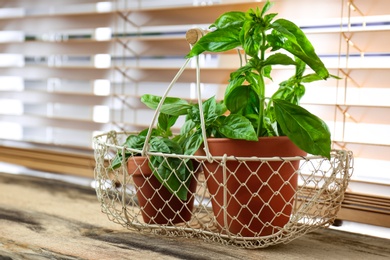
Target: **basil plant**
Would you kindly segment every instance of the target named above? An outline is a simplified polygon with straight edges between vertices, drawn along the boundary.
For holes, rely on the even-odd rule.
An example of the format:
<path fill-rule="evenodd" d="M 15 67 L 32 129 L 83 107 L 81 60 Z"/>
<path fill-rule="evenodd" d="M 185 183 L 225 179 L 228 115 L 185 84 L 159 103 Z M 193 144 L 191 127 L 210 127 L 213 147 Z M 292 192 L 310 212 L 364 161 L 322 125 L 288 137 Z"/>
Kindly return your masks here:
<path fill-rule="evenodd" d="M 223 52 L 238 48 L 239 53 L 244 52 L 246 62 L 231 74 L 223 100 L 217 101 L 214 96 L 202 102 L 202 107 L 207 137 L 221 137 L 257 141 L 259 137 L 270 136 L 287 136 L 300 148 L 310 154 L 323 156 L 330 158 L 331 143 L 330 132 L 325 122 L 300 106 L 299 101 L 306 91 L 303 84 L 334 77 L 327 70 L 302 30 L 292 22 L 284 19 L 276 19 L 276 13 L 266 14 L 272 5 L 268 0 L 263 9 L 251 9 L 246 12 L 233 11 L 222 14 L 210 27 L 210 31 L 196 42 L 186 57 L 191 58 L 206 52 Z M 167 97 L 161 107 L 157 128 L 153 129 L 149 151 L 176 154 L 193 155 L 201 146 L 203 142 L 199 105 L 191 103 L 179 98 Z M 190 173 L 194 169 L 190 159 L 180 163 L 180 159 L 170 158 L 164 159 L 157 156 L 152 156 L 149 163 L 155 176 L 173 193 L 182 199 L 186 199 Z M 270 97 L 265 97 L 265 78 L 271 78 L 272 67 L 276 65 L 295 66 L 295 74 L 281 83 L 277 91 Z M 147 130 L 143 130 L 140 134 L 129 136 L 124 146 L 142 150 Z M 141 100 L 148 108 L 157 109 L 162 97 L 147 94 L 142 96 Z M 185 122 L 178 135 L 173 135 L 170 129 L 181 115 L 185 117 Z M 112 164 L 113 169 L 119 167 L 123 156 L 118 153 Z M 306 67 L 310 67 L 313 73 L 305 74 Z M 126 154 L 127 157 L 135 154 Z"/>
<path fill-rule="evenodd" d="M 267 136 L 281 136 L 286 135 L 299 147 L 310 154 L 319 155 L 329 158 L 331 146 L 330 132 L 324 121 L 298 105 L 305 92 L 305 88 L 303 84 L 332 77 L 316 53 L 312 45 L 302 30 L 292 22 L 284 19 L 275 19 L 276 13 L 266 14 L 272 5 L 268 0 L 263 9 L 251 9 L 246 12 L 239 12 L 235 11 L 222 14 L 210 27 L 211 31 L 201 38 L 193 47 L 186 58 L 194 57 L 204 52 L 223 52 L 238 48 L 242 48 L 245 53 L 246 63 L 230 74 L 230 80 L 227 86 L 223 102 L 230 114 L 223 121 L 225 127 L 235 131 L 234 135 L 225 134 L 226 137 L 256 141 L 258 137 Z M 272 67 L 276 65 L 295 66 L 295 75 L 280 83 L 279 89 L 270 97 L 265 97 L 265 78 L 271 78 Z M 304 73 L 307 66 L 314 72 L 306 75 Z"/>
<path fill-rule="evenodd" d="M 188 188 L 192 178 L 191 173 L 194 169 L 192 161 L 173 157 L 167 157 L 156 155 L 150 155 L 148 162 L 149 167 L 158 181 L 164 185 L 171 193 L 176 195 L 180 199 L 184 201 L 188 200 Z M 150 140 L 148 140 L 148 151 L 153 152 L 171 154 L 184 154 L 182 139 L 180 136 L 174 136 L 170 128 L 176 123 L 178 116 L 172 116 L 164 113 L 160 113 L 158 119 L 157 127 L 152 129 Z M 131 148 L 134 150 L 142 151 L 146 141 L 146 139 L 149 129 L 146 129 L 137 134 L 129 135 L 123 145 L 123 146 Z M 119 149 L 110 166 L 113 170 L 122 166 L 123 156 L 122 151 Z M 140 152 L 129 151 L 127 149 L 124 154 L 126 160 L 132 156 L 141 156 Z"/>

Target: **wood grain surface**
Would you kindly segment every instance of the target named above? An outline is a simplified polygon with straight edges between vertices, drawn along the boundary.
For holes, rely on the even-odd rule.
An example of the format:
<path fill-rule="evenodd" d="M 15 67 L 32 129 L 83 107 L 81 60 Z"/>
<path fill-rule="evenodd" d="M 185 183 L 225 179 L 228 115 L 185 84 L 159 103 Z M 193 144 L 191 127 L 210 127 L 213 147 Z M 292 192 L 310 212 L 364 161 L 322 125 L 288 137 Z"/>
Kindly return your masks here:
<path fill-rule="evenodd" d="M 148 235 L 128 230 L 119 225 L 112 222 L 102 213 L 95 192 L 92 188 L 54 180 L 21 175 L 0 174 L 0 260 L 7 259 L 62 259 L 66 260 L 81 259 L 185 259 L 333 259 L 390 259 L 390 240 L 376 238 L 327 229 L 322 229 L 299 238 L 286 245 L 279 245 L 262 249 L 252 250 L 230 247 L 195 239 L 165 237 Z"/>

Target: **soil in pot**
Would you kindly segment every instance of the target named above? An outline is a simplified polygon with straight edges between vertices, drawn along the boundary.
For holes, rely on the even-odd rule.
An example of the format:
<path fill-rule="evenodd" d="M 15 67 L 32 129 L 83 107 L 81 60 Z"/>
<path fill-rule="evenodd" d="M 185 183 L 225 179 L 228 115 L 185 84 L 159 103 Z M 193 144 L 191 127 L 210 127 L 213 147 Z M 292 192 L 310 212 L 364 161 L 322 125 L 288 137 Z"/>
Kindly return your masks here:
<path fill-rule="evenodd" d="M 292 210 L 297 184 L 297 176 L 296 172 L 299 167 L 299 160 L 290 162 L 276 161 L 234 161 L 226 161 L 226 176 L 224 180 L 223 167 L 220 161 L 210 163 L 206 161 L 204 165 L 204 171 L 211 198 L 213 212 L 216 218 L 218 227 L 222 232 L 247 237 L 254 237 L 271 235 L 277 233 L 288 223 Z M 262 137 L 256 142 L 218 138 L 209 138 L 208 142 L 210 153 L 214 156 L 233 155 L 237 157 L 284 157 L 303 156 L 307 154 L 301 150 L 286 137 Z"/>
<path fill-rule="evenodd" d="M 172 225 L 175 224 L 190 221 L 192 214 L 197 183 L 196 177 L 191 179 L 187 201 L 183 201 L 173 194 L 165 187 L 163 186 L 153 174 L 148 165 L 148 157 L 131 157 L 128 161 L 128 172 L 132 177 L 135 184 L 136 193 L 142 216 L 145 223 L 150 224 Z"/>

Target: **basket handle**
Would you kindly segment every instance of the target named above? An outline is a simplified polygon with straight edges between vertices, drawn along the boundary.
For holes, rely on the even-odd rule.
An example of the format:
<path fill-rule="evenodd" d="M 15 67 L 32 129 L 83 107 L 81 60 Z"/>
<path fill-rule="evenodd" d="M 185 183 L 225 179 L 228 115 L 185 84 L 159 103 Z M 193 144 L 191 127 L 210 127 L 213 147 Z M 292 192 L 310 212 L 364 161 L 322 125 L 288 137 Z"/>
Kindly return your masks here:
<path fill-rule="evenodd" d="M 187 58 L 184 63 L 180 69 L 170 83 L 163 95 L 158 105 L 154 114 L 151 122 L 149 126 L 145 141 L 141 154 L 143 157 L 149 150 L 149 140 L 150 142 L 153 126 L 154 126 L 160 112 L 162 106 L 165 100 L 172 88 L 187 66 L 189 62 L 192 58 Z M 201 125 L 202 135 L 204 142 L 204 150 L 208 161 L 212 161 L 212 157 L 209 151 L 207 140 L 206 130 L 205 123 L 202 101 L 201 91 L 200 84 L 200 73 L 199 56 L 196 56 L 196 85 L 198 104 L 199 108 Z M 193 44 L 194 44 L 204 35 L 204 31 L 197 28 L 188 30 L 186 34 L 186 39 L 191 48 Z"/>

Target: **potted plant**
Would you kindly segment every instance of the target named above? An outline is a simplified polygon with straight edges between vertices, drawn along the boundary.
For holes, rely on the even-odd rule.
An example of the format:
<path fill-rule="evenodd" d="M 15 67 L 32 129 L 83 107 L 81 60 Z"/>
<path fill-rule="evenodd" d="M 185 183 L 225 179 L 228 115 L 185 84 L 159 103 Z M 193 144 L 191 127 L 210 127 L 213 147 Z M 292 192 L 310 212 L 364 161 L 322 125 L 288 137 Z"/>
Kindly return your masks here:
<path fill-rule="evenodd" d="M 208 160 L 204 162 L 204 170 L 215 216 L 220 229 L 228 233 L 243 236 L 265 236 L 280 231 L 290 218 L 293 200 L 297 184 L 297 170 L 299 166 L 299 160 L 266 162 L 254 159 L 247 161 L 233 158 L 262 157 L 288 157 L 303 156 L 308 153 L 330 158 L 331 141 L 329 130 L 325 122 L 300 106 L 299 101 L 306 91 L 303 84 L 332 77 L 316 53 L 313 46 L 299 27 L 290 21 L 283 19 L 274 19 L 278 15 L 274 13 L 266 14 L 272 5 L 268 0 L 262 9 L 251 9 L 246 12 L 228 12 L 221 15 L 210 27 L 211 31 L 198 40 L 193 46 L 186 58 L 192 58 L 204 52 L 223 52 L 242 47 L 239 53 L 244 52 L 245 62 L 232 72 L 222 101 L 218 102 L 213 97 L 203 102 L 202 107 L 205 116 L 201 119 L 199 107 L 179 99 L 172 98 L 164 100 L 152 95 L 143 95 L 142 100 L 149 107 L 155 109 L 163 102 L 160 111 L 172 116 L 186 115 L 186 120 L 181 129 L 180 136 L 185 154 L 202 153 L 201 147 L 204 141 L 204 155 L 211 155 L 215 157 L 228 157 L 232 160 Z M 271 79 L 273 66 L 295 66 L 295 75 L 281 82 L 278 90 L 270 97 L 265 96 L 265 78 Z M 307 66 L 313 71 L 308 74 L 304 74 Z M 207 141 L 202 132 L 202 123 L 206 132 Z M 231 209 L 231 205 L 239 207 Z"/>
<path fill-rule="evenodd" d="M 128 148 L 125 152 L 125 158 L 123 158 L 122 151 L 118 151 L 111 164 L 111 169 L 116 169 L 120 167 L 125 159 L 128 174 L 131 175 L 135 185 L 138 202 L 140 206 L 142 216 L 145 223 L 150 224 L 167 224 L 171 225 L 191 220 L 197 184 L 196 178 L 199 167 L 196 161 L 187 159 L 182 160 L 178 158 L 167 157 L 156 155 L 142 156 L 142 152 L 146 144 L 150 153 L 156 152 L 170 154 L 184 154 L 180 143 L 179 136 L 173 137 L 171 128 L 175 123 L 178 117 L 160 113 L 158 119 L 158 123 L 156 128 L 151 129 L 149 140 L 147 138 L 149 129 L 146 129 L 138 134 L 129 135 L 123 145 Z"/>

